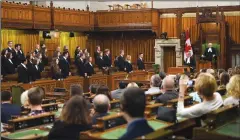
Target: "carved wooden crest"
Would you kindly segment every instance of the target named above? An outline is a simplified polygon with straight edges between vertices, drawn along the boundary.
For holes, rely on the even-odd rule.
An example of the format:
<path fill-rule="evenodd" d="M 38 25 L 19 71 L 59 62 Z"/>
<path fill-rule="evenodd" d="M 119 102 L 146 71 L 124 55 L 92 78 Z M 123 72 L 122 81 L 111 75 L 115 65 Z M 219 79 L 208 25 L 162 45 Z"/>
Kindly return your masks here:
<path fill-rule="evenodd" d="M 224 21 L 223 11 L 220 15 L 219 10 L 219 9 L 217 6 L 216 10 L 213 10 L 213 8 L 204 8 L 200 10 L 200 11 L 199 13 L 199 8 L 197 8 L 196 18 L 196 22 L 197 24 L 200 23 L 207 23 L 211 22 L 220 23 L 223 19 Z M 216 11 L 216 13 L 212 13 L 214 12 Z"/>

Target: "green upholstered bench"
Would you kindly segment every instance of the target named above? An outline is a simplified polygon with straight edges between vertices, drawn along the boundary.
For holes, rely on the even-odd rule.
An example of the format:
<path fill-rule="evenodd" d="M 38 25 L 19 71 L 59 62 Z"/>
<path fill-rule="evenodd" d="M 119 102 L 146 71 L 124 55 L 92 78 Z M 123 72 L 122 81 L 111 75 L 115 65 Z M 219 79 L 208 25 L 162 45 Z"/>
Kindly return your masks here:
<path fill-rule="evenodd" d="M 126 131 L 126 128 L 124 127 L 119 127 L 121 128 L 117 128 L 107 132 L 104 132 L 100 137 L 104 139 L 117 139 L 121 137 Z M 167 123 L 155 120 L 152 120 L 148 121 L 148 124 L 155 130 L 161 129 L 170 126 Z"/>
<path fill-rule="evenodd" d="M 38 129 L 30 129 L 26 130 L 17 132 L 11 133 L 5 136 L 1 136 L 7 139 L 32 139 L 44 137 L 48 135 L 49 133 L 50 132 Z"/>

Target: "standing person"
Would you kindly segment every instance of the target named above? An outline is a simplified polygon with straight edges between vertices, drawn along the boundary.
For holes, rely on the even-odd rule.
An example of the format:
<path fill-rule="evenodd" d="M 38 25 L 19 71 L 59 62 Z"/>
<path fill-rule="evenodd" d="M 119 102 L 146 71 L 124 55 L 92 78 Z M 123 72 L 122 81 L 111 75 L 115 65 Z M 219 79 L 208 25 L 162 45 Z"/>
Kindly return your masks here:
<path fill-rule="evenodd" d="M 33 66 L 34 64 L 33 68 L 33 72 L 32 81 L 37 81 L 35 80 L 41 79 L 41 72 L 39 66 L 39 59 L 35 58 L 33 61 Z"/>
<path fill-rule="evenodd" d="M 140 53 L 139 55 L 139 59 L 138 57 L 137 62 L 138 70 L 142 70 L 145 71 L 145 67 L 143 57 L 143 53 Z"/>
<path fill-rule="evenodd" d="M 77 46 L 74 53 L 75 55 L 74 56 L 75 60 L 76 60 L 81 48 L 79 47 L 81 46 Z"/>
<path fill-rule="evenodd" d="M 105 61 L 103 59 L 103 52 L 100 52 L 98 58 L 97 57 L 98 68 L 101 70 L 105 69 Z"/>
<path fill-rule="evenodd" d="M 33 59 L 33 55 L 31 55 L 36 53 L 33 52 L 34 53 L 29 52 L 31 53 L 28 53 L 26 57 L 27 61 L 27 66 L 26 64 L 27 68 L 30 82 L 31 81 L 33 81 L 34 73 L 33 74 L 34 69 L 33 71 L 34 68 L 34 65 L 32 61 Z"/>
<path fill-rule="evenodd" d="M 29 75 L 28 70 L 26 64 L 27 66 L 27 61 L 25 58 L 24 60 L 20 60 L 22 61 L 20 65 L 19 65 L 17 69 L 18 73 L 18 82 L 21 83 L 29 83 L 30 82 L 29 77 Z"/>
<path fill-rule="evenodd" d="M 98 65 L 97 62 L 97 58 L 99 57 L 101 49 L 99 45 L 96 46 L 96 51 L 94 52 L 94 56 L 95 64 Z"/>
<path fill-rule="evenodd" d="M 40 51 L 40 45 L 38 44 L 36 44 L 36 48 L 34 52 L 35 54 L 35 55 L 39 53 Z"/>
<path fill-rule="evenodd" d="M 63 52 L 68 52 L 68 55 L 67 60 L 70 66 L 71 62 L 71 59 L 69 51 L 69 48 L 66 44 L 63 48 Z M 64 55 L 63 54 L 63 56 L 64 56 Z"/>
<path fill-rule="evenodd" d="M 53 58 L 52 64 L 51 67 L 52 79 L 58 80 L 63 78 L 61 72 L 61 70 L 59 66 L 59 59 L 57 58 Z"/>
<path fill-rule="evenodd" d="M 125 71 L 128 73 L 132 73 L 133 71 L 132 65 L 131 62 L 131 56 L 129 55 L 127 55 L 125 63 Z"/>
<path fill-rule="evenodd" d="M 125 63 L 124 54 L 124 50 L 120 50 L 120 56 L 118 56 L 118 65 L 119 71 L 124 71 L 125 69 Z"/>
<path fill-rule="evenodd" d="M 109 49 L 105 49 L 103 59 L 105 63 L 106 68 L 107 67 L 111 67 L 112 66 L 112 62 L 110 54 L 110 50 Z"/>
<path fill-rule="evenodd" d="M 80 57 L 77 63 L 78 73 L 80 76 L 84 77 L 85 75 L 85 55 L 86 54 L 82 53 L 81 52 Z"/>
<path fill-rule="evenodd" d="M 193 73 L 196 67 L 196 63 L 193 54 L 192 56 L 190 55 L 192 54 L 190 50 L 187 54 L 187 57 L 184 61 L 184 65 L 186 65 L 190 67 L 190 72 L 192 72 Z"/>
<path fill-rule="evenodd" d="M 44 71 L 44 62 L 42 60 L 42 55 L 43 54 L 39 53 L 36 55 L 36 59 L 37 58 L 39 62 L 38 65 L 40 72 Z"/>
<path fill-rule="evenodd" d="M 16 72 L 15 70 L 15 66 L 12 60 L 12 53 L 10 52 L 8 52 L 6 58 L 8 59 L 5 59 L 4 65 L 4 69 L 7 75 L 8 74 L 15 74 Z"/>
<path fill-rule="evenodd" d="M 5 76 L 6 74 L 5 67 L 4 69 L 5 64 L 4 64 L 7 60 L 7 56 L 8 50 L 7 49 L 3 49 L 1 53 L 1 75 Z"/>
<path fill-rule="evenodd" d="M 94 68 L 92 64 L 92 57 L 89 57 L 85 65 L 85 72 L 87 75 L 88 76 L 93 76 L 91 75 L 95 74 Z"/>
<path fill-rule="evenodd" d="M 45 67 L 46 66 L 48 65 L 48 60 L 47 49 L 44 43 L 41 50 L 42 56 L 42 61 Z"/>
<path fill-rule="evenodd" d="M 15 47 L 13 51 L 12 52 L 12 60 L 15 66 L 16 69 L 17 67 L 21 62 L 18 54 L 18 50 L 19 44 L 15 44 Z"/>
<path fill-rule="evenodd" d="M 68 51 L 64 51 L 66 52 L 63 52 L 63 58 L 60 59 L 59 66 L 60 67 L 63 78 L 66 78 L 71 75 L 70 69 L 70 65 L 67 59 L 68 57 L 68 53 L 69 55 Z"/>
<path fill-rule="evenodd" d="M 12 47 L 13 45 L 13 41 L 8 41 L 8 49 L 7 47 L 8 52 L 10 52 L 14 51 Z"/>
<path fill-rule="evenodd" d="M 18 56 L 20 60 L 20 62 L 21 64 L 22 60 L 26 59 L 24 53 L 21 48 L 21 44 L 18 44 L 17 51 L 18 49 L 18 55 L 20 56 Z"/>

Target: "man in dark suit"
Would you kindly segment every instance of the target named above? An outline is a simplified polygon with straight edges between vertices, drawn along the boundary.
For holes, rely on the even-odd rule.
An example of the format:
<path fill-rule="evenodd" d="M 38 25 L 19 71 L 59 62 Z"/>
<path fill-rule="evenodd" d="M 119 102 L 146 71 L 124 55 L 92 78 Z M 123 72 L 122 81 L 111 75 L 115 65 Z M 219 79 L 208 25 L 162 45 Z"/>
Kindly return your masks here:
<path fill-rule="evenodd" d="M 38 44 L 36 44 L 36 48 L 34 52 L 35 54 L 35 55 L 39 53 L 40 51 L 40 45 Z"/>
<path fill-rule="evenodd" d="M 31 81 L 35 81 L 34 78 L 34 65 L 32 61 L 33 59 L 32 53 L 31 53 L 26 56 L 27 60 L 27 66 L 26 64 L 27 68 L 27 69 L 29 77 L 30 83 Z"/>
<path fill-rule="evenodd" d="M 8 41 L 8 49 L 7 47 L 8 52 L 12 52 L 13 50 L 12 45 L 13 47 L 13 42 L 12 41 Z"/>
<path fill-rule="evenodd" d="M 161 103 L 166 104 L 169 100 L 178 98 L 178 94 L 175 90 L 174 87 L 175 83 L 173 78 L 169 76 L 166 76 L 163 80 L 162 82 L 163 94 L 162 94 L 159 96 L 157 98 L 155 102 L 156 103 Z"/>
<path fill-rule="evenodd" d="M 120 139 L 134 139 L 141 136 L 148 134 L 154 131 L 153 128 L 151 128 L 144 117 L 144 113 L 146 104 L 146 99 L 145 94 L 143 90 L 139 88 L 128 88 L 123 94 L 120 101 L 121 107 L 121 111 L 123 112 L 123 116 L 127 121 L 128 122 L 127 131 Z"/>
<path fill-rule="evenodd" d="M 139 57 L 137 61 L 138 70 L 145 70 L 145 67 L 143 57 L 143 53 L 141 53 L 140 52 Z"/>
<path fill-rule="evenodd" d="M 38 59 L 34 59 L 33 62 L 34 67 L 33 68 L 33 75 L 32 80 L 34 81 L 40 79 L 41 79 L 41 71 L 38 65 L 39 65 L 39 60 Z"/>
<path fill-rule="evenodd" d="M 125 69 L 125 61 L 124 54 L 124 50 L 121 50 L 120 52 L 120 56 L 118 58 L 118 62 L 117 60 L 118 64 L 119 71 L 124 71 Z"/>
<path fill-rule="evenodd" d="M 94 68 L 92 62 L 92 57 L 89 57 L 86 64 L 85 65 L 85 73 L 87 73 L 87 76 L 93 76 L 91 75 L 95 74 Z"/>
<path fill-rule="evenodd" d="M 85 77 L 86 76 L 85 71 L 85 54 L 84 53 L 80 53 L 80 57 L 77 62 L 78 74 L 83 77 Z"/>
<path fill-rule="evenodd" d="M 106 69 L 105 60 L 104 62 L 103 56 L 103 52 L 100 52 L 98 58 L 97 57 L 98 68 L 101 70 Z"/>
<path fill-rule="evenodd" d="M 101 49 L 99 45 L 97 46 L 96 47 L 96 52 L 94 52 L 94 56 L 95 64 L 98 65 L 97 62 L 97 58 L 99 57 Z"/>
<path fill-rule="evenodd" d="M 110 50 L 109 49 L 105 49 L 104 53 L 105 51 L 105 53 L 103 57 L 104 63 L 105 61 L 105 66 L 107 67 L 111 67 L 112 66 L 112 62 L 110 54 Z"/>
<path fill-rule="evenodd" d="M 184 61 L 184 65 L 186 65 L 190 67 L 190 71 L 193 72 L 194 72 L 195 67 L 196 69 L 196 64 L 193 54 L 191 57 L 191 52 L 190 50 L 187 54 L 187 57 Z"/>
<path fill-rule="evenodd" d="M 208 46 L 208 48 L 206 48 L 203 55 L 202 56 L 205 60 L 212 61 L 213 58 L 216 58 L 217 52 L 216 54 L 216 49 L 212 47 L 212 43 L 209 43 Z"/>
<path fill-rule="evenodd" d="M 63 52 L 63 56 L 62 54 L 63 57 L 60 59 L 59 66 L 60 67 L 63 78 L 66 78 L 71 75 L 69 61 L 68 63 L 67 57 L 68 59 L 68 51 Z"/>
<path fill-rule="evenodd" d="M 12 94 L 8 91 L 2 91 L 1 94 L 1 122 L 4 123 L 8 123 L 8 120 L 10 120 L 12 116 L 20 116 L 21 111 L 21 107 L 13 104 L 11 103 L 12 101 Z"/>
<path fill-rule="evenodd" d="M 7 75 L 8 74 L 15 74 L 16 73 L 15 68 L 15 66 L 13 62 L 12 61 L 12 54 L 13 53 L 9 52 L 7 54 L 7 59 L 5 59 L 4 65 L 4 69 Z"/>
<path fill-rule="evenodd" d="M 17 70 L 18 72 L 18 82 L 21 83 L 29 83 L 30 82 L 29 77 L 29 75 L 28 70 L 26 64 L 27 66 L 27 61 L 25 58 L 23 61 L 22 59 L 22 63 L 18 66 Z"/>

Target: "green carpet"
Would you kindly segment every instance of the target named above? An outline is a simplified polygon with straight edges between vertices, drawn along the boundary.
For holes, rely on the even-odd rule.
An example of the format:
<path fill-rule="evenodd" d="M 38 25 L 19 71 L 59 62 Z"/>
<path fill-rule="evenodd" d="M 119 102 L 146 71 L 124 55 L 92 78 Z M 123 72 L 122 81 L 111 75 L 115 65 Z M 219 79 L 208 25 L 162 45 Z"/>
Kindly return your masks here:
<path fill-rule="evenodd" d="M 126 131 L 126 128 L 117 128 L 119 129 L 115 129 L 109 132 L 105 133 L 101 135 L 101 138 L 106 139 L 117 139 L 121 137 Z M 157 130 L 167 126 L 167 124 L 157 121 L 151 120 L 152 121 L 148 121 L 148 124 L 155 130 Z"/>
<path fill-rule="evenodd" d="M 231 136 L 240 138 L 240 119 L 238 119 L 238 120 L 225 125 L 215 130 L 215 132 L 223 135 Z"/>
<path fill-rule="evenodd" d="M 12 133 L 7 136 L 7 138 L 12 139 L 22 139 L 27 136 L 30 135 L 34 135 L 47 136 L 49 132 L 47 131 L 36 129 L 29 129 L 31 130 L 27 130 L 19 132 Z"/>

